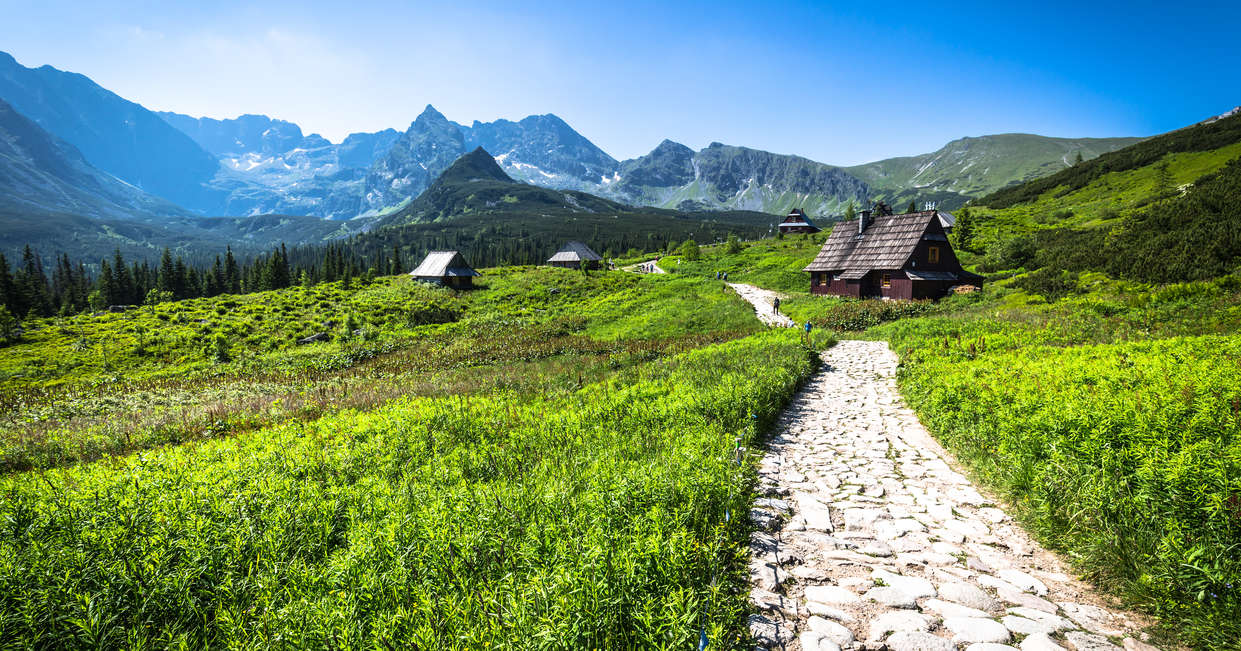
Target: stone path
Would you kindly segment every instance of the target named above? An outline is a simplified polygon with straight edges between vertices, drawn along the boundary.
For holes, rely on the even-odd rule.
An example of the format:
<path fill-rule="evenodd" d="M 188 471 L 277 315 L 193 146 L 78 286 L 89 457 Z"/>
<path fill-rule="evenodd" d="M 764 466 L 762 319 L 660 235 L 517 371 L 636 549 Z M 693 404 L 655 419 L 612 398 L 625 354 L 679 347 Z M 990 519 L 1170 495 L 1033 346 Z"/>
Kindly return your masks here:
<path fill-rule="evenodd" d="M 760 469 L 759 498 L 751 515 L 759 530 L 751 538 L 752 601 L 757 608 L 749 627 L 762 648 L 813 651 L 856 649 L 1000 651 L 1017 648 L 1027 651 L 1062 649 L 1150 651 L 1137 616 L 1109 607 L 1090 587 L 1070 577 L 1059 560 L 1036 543 L 951 465 L 951 458 L 902 403 L 893 380 L 897 359 L 883 342 L 843 341 L 824 353 L 825 368 L 797 395 L 782 417 Z"/>
<path fill-rule="evenodd" d="M 748 301 L 754 306 L 757 318 L 765 324 L 770 326 L 785 327 L 792 327 L 796 324 L 788 317 L 774 309 L 772 301 L 779 295 L 773 291 L 760 288 L 745 283 L 727 283 L 740 297 Z"/>

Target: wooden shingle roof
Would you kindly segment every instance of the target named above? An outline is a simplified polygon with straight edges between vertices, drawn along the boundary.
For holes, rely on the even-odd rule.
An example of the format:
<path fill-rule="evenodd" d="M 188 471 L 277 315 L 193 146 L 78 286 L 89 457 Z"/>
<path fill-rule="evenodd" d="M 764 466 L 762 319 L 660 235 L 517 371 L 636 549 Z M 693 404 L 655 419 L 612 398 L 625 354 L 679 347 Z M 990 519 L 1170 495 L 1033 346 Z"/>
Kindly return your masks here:
<path fill-rule="evenodd" d="M 602 257 L 585 244 L 578 241 L 570 241 L 563 246 L 559 251 L 548 260 L 548 263 L 563 262 L 578 262 L 601 261 Z"/>
<path fill-rule="evenodd" d="M 859 237 L 858 230 L 858 220 L 838 223 L 819 253 L 803 271 L 849 272 L 853 276 L 860 277 L 870 270 L 879 269 L 900 269 L 914 252 L 932 220 L 936 218 L 936 211 L 923 211 L 913 213 L 874 217 Z"/>
<path fill-rule="evenodd" d="M 428 253 L 422 262 L 409 275 L 418 278 L 440 278 L 452 276 L 480 276 L 478 272 L 471 268 L 458 251 L 433 251 Z"/>

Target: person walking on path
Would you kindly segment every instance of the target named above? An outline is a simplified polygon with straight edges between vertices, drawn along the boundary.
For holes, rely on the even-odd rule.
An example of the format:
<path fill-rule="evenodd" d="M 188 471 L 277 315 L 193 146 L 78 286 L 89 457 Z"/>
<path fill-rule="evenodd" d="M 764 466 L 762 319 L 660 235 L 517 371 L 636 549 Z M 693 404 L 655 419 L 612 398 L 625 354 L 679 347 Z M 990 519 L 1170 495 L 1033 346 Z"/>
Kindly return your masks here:
<path fill-rule="evenodd" d="M 808 346 L 811 344 L 811 333 L 812 325 L 809 320 L 804 324 L 804 328 L 802 338 L 804 343 Z"/>

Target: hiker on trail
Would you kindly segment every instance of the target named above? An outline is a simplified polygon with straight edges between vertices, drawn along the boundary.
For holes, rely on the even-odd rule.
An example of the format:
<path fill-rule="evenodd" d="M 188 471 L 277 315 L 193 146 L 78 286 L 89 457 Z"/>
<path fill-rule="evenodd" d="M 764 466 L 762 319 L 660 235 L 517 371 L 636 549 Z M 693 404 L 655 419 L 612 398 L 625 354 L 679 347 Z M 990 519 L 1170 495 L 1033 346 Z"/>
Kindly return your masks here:
<path fill-rule="evenodd" d="M 808 345 L 811 343 L 810 336 L 812 325 L 810 321 L 807 321 L 804 325 L 804 329 L 802 338 L 804 342 Z"/>
<path fill-rule="evenodd" d="M 727 281 L 728 277 L 728 273 L 724 271 L 723 276 L 723 280 L 726 281 Z"/>
<path fill-rule="evenodd" d="M 773 298 L 772 304 L 773 308 L 773 312 L 778 312 L 780 304 L 780 299 L 777 295 L 777 297 Z"/>

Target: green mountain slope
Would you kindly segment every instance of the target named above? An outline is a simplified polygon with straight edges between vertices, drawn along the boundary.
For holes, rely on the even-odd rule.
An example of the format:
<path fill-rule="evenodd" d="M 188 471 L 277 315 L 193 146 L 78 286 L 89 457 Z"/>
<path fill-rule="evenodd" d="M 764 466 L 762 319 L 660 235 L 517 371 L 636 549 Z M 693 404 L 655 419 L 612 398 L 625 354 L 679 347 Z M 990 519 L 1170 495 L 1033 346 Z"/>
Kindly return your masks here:
<path fill-rule="evenodd" d="M 872 190 L 872 198 L 883 199 L 894 205 L 903 205 L 909 201 L 939 201 L 943 207 L 951 209 L 964 204 L 969 198 L 981 196 L 1007 186 L 1021 183 L 1057 172 L 1073 165 L 1078 154 L 1085 160 L 1140 142 L 1142 138 L 1055 138 L 1030 134 L 1000 134 L 954 140 L 935 152 L 914 156 L 893 158 L 843 169 L 868 183 Z"/>

